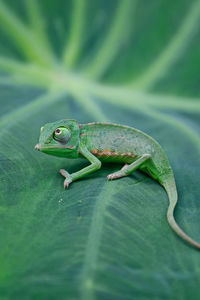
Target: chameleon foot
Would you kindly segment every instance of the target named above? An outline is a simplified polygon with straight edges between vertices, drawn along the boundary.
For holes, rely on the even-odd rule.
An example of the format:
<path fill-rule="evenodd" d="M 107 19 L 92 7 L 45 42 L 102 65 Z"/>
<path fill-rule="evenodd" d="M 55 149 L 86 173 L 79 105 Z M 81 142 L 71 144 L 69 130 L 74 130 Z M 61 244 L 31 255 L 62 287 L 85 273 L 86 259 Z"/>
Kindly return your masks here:
<path fill-rule="evenodd" d="M 122 177 L 127 176 L 124 171 L 127 169 L 128 165 L 129 164 L 125 164 L 120 171 L 118 171 L 108 175 L 107 178 L 109 180 L 117 179 Z"/>
<path fill-rule="evenodd" d="M 72 178 L 70 174 L 65 170 L 64 169 L 60 169 L 60 174 L 66 178 L 64 181 L 64 188 L 68 188 L 71 182 L 72 182 Z"/>
<path fill-rule="evenodd" d="M 72 178 L 70 176 L 68 179 L 67 177 L 64 181 L 64 187 L 65 189 L 69 187 L 69 186 L 72 182 Z"/>
<path fill-rule="evenodd" d="M 108 175 L 107 178 L 109 180 L 117 179 L 122 177 L 127 176 L 126 174 L 120 171 L 113 173 Z"/>

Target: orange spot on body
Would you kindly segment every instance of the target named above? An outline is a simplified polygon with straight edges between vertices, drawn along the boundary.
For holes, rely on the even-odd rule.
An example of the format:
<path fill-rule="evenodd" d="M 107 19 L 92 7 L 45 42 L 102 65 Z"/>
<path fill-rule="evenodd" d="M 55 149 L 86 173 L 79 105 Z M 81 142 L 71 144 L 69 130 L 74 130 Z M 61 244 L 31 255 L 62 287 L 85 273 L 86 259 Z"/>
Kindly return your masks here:
<path fill-rule="evenodd" d="M 96 154 L 98 153 L 98 149 L 95 148 L 91 150 L 91 153 L 95 155 Z"/>
<path fill-rule="evenodd" d="M 112 153 L 110 149 L 106 150 L 99 151 L 99 150 L 95 148 L 90 151 L 90 152 L 95 155 L 100 157 L 104 156 L 117 157 L 121 156 L 122 157 L 130 157 L 134 158 L 137 157 L 137 156 L 130 152 L 127 152 L 119 154 L 119 153 L 115 151 L 113 152 Z"/>
<path fill-rule="evenodd" d="M 127 153 L 122 153 L 122 154 L 119 155 L 123 157 L 128 155 L 125 154 Z"/>
<path fill-rule="evenodd" d="M 130 152 L 126 152 L 121 154 L 120 155 L 120 156 L 125 157 L 130 157 L 134 158 L 137 157 L 137 156 Z"/>
<path fill-rule="evenodd" d="M 118 152 L 112 152 L 111 156 L 118 156 L 119 155 Z"/>
<path fill-rule="evenodd" d="M 106 150 L 99 151 L 99 150 L 95 148 L 91 150 L 92 155 L 93 154 L 101 157 L 102 156 L 110 156 L 112 157 L 119 156 L 119 153 L 117 152 L 111 152 L 111 151 L 110 149 Z"/>

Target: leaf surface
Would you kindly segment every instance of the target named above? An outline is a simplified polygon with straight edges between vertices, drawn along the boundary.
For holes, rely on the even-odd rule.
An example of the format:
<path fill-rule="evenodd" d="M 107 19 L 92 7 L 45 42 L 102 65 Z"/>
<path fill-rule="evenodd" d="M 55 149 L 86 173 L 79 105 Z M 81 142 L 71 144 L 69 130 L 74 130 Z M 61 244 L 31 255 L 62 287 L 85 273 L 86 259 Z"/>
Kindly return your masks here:
<path fill-rule="evenodd" d="M 47 156 L 33 150 L 38 140 L 40 127 L 46 123 L 65 118 L 75 119 L 82 123 L 97 121 L 105 121 L 129 125 L 142 130 L 156 139 L 163 147 L 168 156 L 175 174 L 179 197 L 175 217 L 182 228 L 194 239 L 200 241 L 199 203 L 200 129 L 199 115 L 200 109 L 198 81 L 200 1 L 134 1 L 79 1 L 37 1 L 0 1 L 0 134 L 1 138 L 0 155 L 0 292 L 2 299 L 81 299 L 86 300 L 107 299 L 111 300 L 154 299 L 195 299 L 199 292 L 200 261 L 199 252 L 187 245 L 172 232 L 167 223 L 166 214 L 168 203 L 167 195 L 160 185 L 142 173 L 136 172 L 129 177 L 108 183 L 106 176 L 120 168 L 112 164 L 104 165 L 101 170 L 71 185 L 68 190 L 63 190 L 63 180 L 58 169 L 65 168 L 71 173 L 87 165 L 85 160 L 70 160 Z"/>

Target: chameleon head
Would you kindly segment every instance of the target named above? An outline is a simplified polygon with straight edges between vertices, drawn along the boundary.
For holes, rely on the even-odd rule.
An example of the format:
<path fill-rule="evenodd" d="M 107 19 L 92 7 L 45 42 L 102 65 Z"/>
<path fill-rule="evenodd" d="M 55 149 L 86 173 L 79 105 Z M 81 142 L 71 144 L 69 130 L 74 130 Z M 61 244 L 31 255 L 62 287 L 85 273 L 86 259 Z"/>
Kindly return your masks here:
<path fill-rule="evenodd" d="M 48 154 L 56 156 L 74 158 L 78 157 L 79 139 L 79 126 L 76 120 L 65 119 L 51 123 L 48 123 L 41 127 L 40 134 L 39 143 L 35 145 L 35 149 Z"/>

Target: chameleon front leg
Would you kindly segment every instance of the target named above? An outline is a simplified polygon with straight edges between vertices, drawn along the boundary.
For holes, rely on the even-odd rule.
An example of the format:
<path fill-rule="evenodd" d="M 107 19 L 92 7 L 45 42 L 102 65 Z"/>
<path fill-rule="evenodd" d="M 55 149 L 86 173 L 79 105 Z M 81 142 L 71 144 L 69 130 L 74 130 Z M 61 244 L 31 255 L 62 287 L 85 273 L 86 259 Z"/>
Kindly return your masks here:
<path fill-rule="evenodd" d="M 114 173 L 108 175 L 107 178 L 109 180 L 117 179 L 123 177 L 130 175 L 132 173 L 138 168 L 146 161 L 149 159 L 150 159 L 151 155 L 149 154 L 144 154 L 138 159 L 134 162 L 129 165 L 124 165 L 121 170 Z"/>
<path fill-rule="evenodd" d="M 101 163 L 99 159 L 95 157 L 92 153 L 90 153 L 86 146 L 80 144 L 80 146 L 79 150 L 82 155 L 91 162 L 91 165 L 88 166 L 77 172 L 70 174 L 65 170 L 63 169 L 60 170 L 61 175 L 62 175 L 66 178 L 64 181 L 64 188 L 68 187 L 70 184 L 70 183 L 96 171 L 101 168 Z"/>

